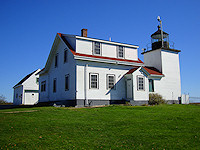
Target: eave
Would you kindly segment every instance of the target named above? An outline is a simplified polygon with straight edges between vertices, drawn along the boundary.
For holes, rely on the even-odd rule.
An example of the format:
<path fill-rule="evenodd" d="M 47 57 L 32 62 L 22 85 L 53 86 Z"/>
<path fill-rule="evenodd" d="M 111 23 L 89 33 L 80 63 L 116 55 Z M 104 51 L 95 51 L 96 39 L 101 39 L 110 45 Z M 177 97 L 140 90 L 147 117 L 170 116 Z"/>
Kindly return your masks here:
<path fill-rule="evenodd" d="M 165 50 L 177 53 L 181 52 L 181 50 L 179 50 L 167 48 L 162 47 L 162 48 L 151 50 L 146 51 L 141 53 L 142 54 L 148 53 L 156 50 Z"/>
<path fill-rule="evenodd" d="M 115 64 L 128 65 L 143 66 L 144 64 L 140 59 L 136 60 L 131 60 L 125 59 L 115 58 L 100 56 L 91 55 L 85 54 L 77 53 L 72 50 L 71 51 L 74 56 L 74 59 L 79 60 L 93 61 L 105 63 L 111 63 Z"/>
<path fill-rule="evenodd" d="M 141 70 L 145 73 L 148 78 L 161 78 L 165 76 L 163 74 L 158 72 L 156 73 L 149 72 L 148 69 L 147 71 L 145 67 L 142 67 Z"/>

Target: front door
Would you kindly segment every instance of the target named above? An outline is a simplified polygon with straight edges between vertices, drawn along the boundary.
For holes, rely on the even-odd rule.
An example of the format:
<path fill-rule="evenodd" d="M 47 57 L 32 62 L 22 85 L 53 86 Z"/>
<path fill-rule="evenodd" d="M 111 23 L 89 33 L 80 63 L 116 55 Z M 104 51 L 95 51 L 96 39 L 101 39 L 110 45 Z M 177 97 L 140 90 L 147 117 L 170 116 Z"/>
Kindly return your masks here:
<path fill-rule="evenodd" d="M 132 79 L 127 79 L 126 82 L 127 87 L 126 85 L 127 88 L 126 92 L 127 90 L 127 99 L 132 100 L 133 96 L 133 85 L 132 87 L 133 84 Z"/>

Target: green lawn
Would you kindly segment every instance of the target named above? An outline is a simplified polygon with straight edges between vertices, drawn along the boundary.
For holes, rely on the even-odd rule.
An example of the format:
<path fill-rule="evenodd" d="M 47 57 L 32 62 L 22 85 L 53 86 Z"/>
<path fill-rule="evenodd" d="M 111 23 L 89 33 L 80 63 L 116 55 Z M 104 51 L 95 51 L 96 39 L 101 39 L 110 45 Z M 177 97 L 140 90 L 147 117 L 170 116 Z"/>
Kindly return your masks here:
<path fill-rule="evenodd" d="M 24 108 L 18 109 L 0 110 L 0 149 L 70 149 L 200 149 L 200 105 L 163 105 L 159 106 L 111 106 L 99 108 L 81 108 L 77 109 L 63 108 L 46 107 Z M 32 110 L 38 110 L 31 112 L 20 112 L 23 111 L 30 111 Z M 6 112 L 15 112 L 13 113 L 4 113 Z M 16 111 L 21 111 L 17 113 Z"/>

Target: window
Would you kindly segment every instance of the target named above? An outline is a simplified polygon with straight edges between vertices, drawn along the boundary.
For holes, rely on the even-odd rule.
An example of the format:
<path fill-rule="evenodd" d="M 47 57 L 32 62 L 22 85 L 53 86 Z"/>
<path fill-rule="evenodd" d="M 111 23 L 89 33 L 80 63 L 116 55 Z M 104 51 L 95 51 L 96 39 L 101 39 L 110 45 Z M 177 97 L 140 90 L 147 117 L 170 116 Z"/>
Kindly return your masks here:
<path fill-rule="evenodd" d="M 118 46 L 118 58 L 124 58 L 124 47 L 120 46 Z"/>
<path fill-rule="evenodd" d="M 101 55 L 101 43 L 99 42 L 94 42 L 93 49 L 93 54 L 96 55 Z"/>
<path fill-rule="evenodd" d="M 54 79 L 53 82 L 53 91 L 55 94 L 56 90 L 56 79 Z"/>
<path fill-rule="evenodd" d="M 55 69 L 58 65 L 58 52 L 55 56 Z"/>
<path fill-rule="evenodd" d="M 18 98 L 18 94 L 16 94 L 16 98 Z"/>
<path fill-rule="evenodd" d="M 94 73 L 90 73 L 90 89 L 98 89 L 98 81 L 99 83 L 98 78 L 98 74 Z"/>
<path fill-rule="evenodd" d="M 150 79 L 149 80 L 149 92 L 154 92 L 154 80 Z"/>
<path fill-rule="evenodd" d="M 46 81 L 42 81 L 41 84 L 41 92 L 45 92 L 46 90 Z"/>
<path fill-rule="evenodd" d="M 66 75 L 65 78 L 65 91 L 69 90 L 69 75 Z"/>
<path fill-rule="evenodd" d="M 65 48 L 64 53 L 64 63 L 68 62 L 67 61 L 67 52 L 68 52 Z"/>
<path fill-rule="evenodd" d="M 107 75 L 107 89 L 115 89 L 115 75 Z"/>
<path fill-rule="evenodd" d="M 137 79 L 138 85 L 137 83 L 138 87 L 138 90 L 145 90 L 144 85 L 144 77 L 139 76 L 137 77 L 138 81 Z"/>
<path fill-rule="evenodd" d="M 39 78 L 36 78 L 36 84 L 40 83 L 39 82 Z"/>

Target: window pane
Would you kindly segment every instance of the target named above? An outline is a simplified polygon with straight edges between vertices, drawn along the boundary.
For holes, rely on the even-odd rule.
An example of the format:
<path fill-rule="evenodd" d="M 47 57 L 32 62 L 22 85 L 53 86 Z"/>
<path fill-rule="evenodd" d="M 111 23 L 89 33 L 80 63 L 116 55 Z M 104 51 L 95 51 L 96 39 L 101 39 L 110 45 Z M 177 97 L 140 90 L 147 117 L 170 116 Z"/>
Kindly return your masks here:
<path fill-rule="evenodd" d="M 140 77 L 138 77 L 138 90 L 144 90 L 144 78 Z"/>
<path fill-rule="evenodd" d="M 54 79 L 53 84 L 53 92 L 56 92 L 56 79 Z"/>
<path fill-rule="evenodd" d="M 69 75 L 65 76 L 65 90 L 69 90 L 69 76 L 67 76 Z"/>
<path fill-rule="evenodd" d="M 94 45 L 94 54 L 96 54 L 100 55 L 100 43 L 99 42 L 95 42 Z"/>
<path fill-rule="evenodd" d="M 90 77 L 90 88 L 98 88 L 98 75 L 94 74 L 91 74 Z"/>
<path fill-rule="evenodd" d="M 55 58 L 55 67 L 57 67 L 58 63 L 58 55 L 56 55 Z"/>
<path fill-rule="evenodd" d="M 67 50 L 65 50 L 64 53 L 64 62 L 67 62 Z"/>
<path fill-rule="evenodd" d="M 123 48 L 124 47 L 120 46 L 118 48 L 118 57 L 123 57 L 121 58 L 125 57 L 123 55 L 124 51 L 123 53 Z"/>
<path fill-rule="evenodd" d="M 149 92 L 154 92 L 154 83 L 152 79 L 149 79 Z"/>
<path fill-rule="evenodd" d="M 115 76 L 113 75 L 108 75 L 107 77 L 108 79 L 107 80 L 108 84 L 107 82 L 107 88 L 109 89 L 114 88 L 115 82 Z"/>

